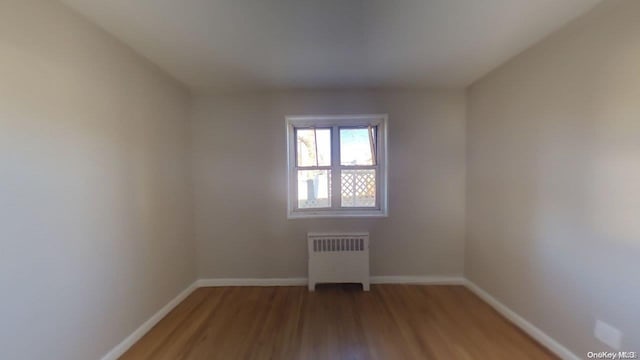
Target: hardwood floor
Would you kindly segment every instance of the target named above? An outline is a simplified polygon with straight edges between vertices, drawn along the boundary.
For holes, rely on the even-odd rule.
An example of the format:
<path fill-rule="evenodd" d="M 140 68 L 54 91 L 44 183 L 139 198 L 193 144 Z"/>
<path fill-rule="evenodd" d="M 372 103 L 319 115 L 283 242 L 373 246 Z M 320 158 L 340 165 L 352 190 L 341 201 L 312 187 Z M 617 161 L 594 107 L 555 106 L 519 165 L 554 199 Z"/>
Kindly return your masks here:
<path fill-rule="evenodd" d="M 552 354 L 498 314 L 488 305 L 462 286 L 376 285 L 367 293 L 354 286 L 319 286 L 315 293 L 309 293 L 305 287 L 235 287 L 201 288 L 194 292 L 127 352 L 121 359 L 226 359 L 479 359 L 557 359 Z"/>

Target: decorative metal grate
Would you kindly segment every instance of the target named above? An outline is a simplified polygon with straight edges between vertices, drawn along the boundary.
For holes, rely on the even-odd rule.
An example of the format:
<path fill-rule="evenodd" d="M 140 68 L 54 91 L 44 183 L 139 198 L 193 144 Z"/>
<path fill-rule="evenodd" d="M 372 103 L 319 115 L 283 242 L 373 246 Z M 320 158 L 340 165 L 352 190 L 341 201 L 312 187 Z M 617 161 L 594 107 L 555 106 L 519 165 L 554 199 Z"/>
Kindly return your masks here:
<path fill-rule="evenodd" d="M 365 170 L 342 170 L 341 175 L 341 203 L 343 207 L 375 207 L 376 203 L 375 193 L 376 195 L 376 174 L 374 169 L 367 169 Z"/>
<path fill-rule="evenodd" d="M 338 237 L 336 238 L 330 238 L 312 239 L 313 243 L 312 247 L 314 252 L 336 252 L 359 251 L 365 251 L 365 239 L 362 237 Z"/>

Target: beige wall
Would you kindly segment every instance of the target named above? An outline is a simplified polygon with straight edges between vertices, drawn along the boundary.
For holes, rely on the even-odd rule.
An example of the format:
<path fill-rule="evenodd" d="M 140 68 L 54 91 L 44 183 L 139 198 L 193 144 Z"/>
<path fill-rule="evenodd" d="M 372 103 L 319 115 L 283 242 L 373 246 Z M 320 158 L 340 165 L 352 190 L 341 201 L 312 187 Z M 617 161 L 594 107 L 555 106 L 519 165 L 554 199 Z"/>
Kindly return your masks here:
<path fill-rule="evenodd" d="M 0 4 L 0 294 L 0 359 L 98 359 L 122 340 L 195 279 L 195 272 L 187 156 L 189 96 L 187 91 L 126 48 L 55 1 L 43 0 L 2 0 Z"/>
<path fill-rule="evenodd" d="M 461 275 L 463 270 L 465 149 L 465 99 L 462 91 L 417 92 L 395 91 L 298 91 L 236 95 L 200 95 L 195 98 L 193 126 L 195 204 L 199 275 L 204 278 L 239 278 L 306 277 L 306 231 L 369 231 L 371 235 L 371 275 Z M 389 113 L 389 217 L 380 219 L 286 219 L 286 154 L 285 115 L 336 114 L 358 114 L 363 113 Z"/>
<path fill-rule="evenodd" d="M 624 331 L 623 351 L 640 350 L 640 187 L 640 0 L 607 0 L 593 11 L 495 71 L 471 87 L 469 92 L 468 149 L 466 276 L 534 324 L 582 357 L 589 351 L 606 350 L 592 335 L 595 319 L 600 319 Z"/>

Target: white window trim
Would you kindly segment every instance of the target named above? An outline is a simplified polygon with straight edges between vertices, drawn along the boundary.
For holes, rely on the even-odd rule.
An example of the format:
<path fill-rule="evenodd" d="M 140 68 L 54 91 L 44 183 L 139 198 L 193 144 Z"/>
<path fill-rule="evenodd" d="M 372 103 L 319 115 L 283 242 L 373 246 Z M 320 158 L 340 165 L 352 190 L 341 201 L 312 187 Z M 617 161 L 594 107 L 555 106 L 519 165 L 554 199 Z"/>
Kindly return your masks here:
<path fill-rule="evenodd" d="M 332 218 L 355 217 L 388 217 L 388 161 L 387 128 L 388 116 L 384 114 L 373 114 L 369 115 L 327 115 L 305 116 L 286 116 L 287 162 L 287 219 L 308 218 Z M 341 126 L 367 126 L 369 125 L 378 127 L 377 151 L 379 155 L 377 164 L 378 172 L 376 195 L 379 204 L 376 208 L 366 209 L 361 208 L 353 209 L 344 208 L 316 209 L 297 209 L 296 205 L 297 197 L 297 180 L 295 150 L 296 142 L 294 138 L 295 134 L 295 128 L 304 127 L 330 127 L 334 129 L 332 133 L 332 172 L 339 168 L 339 154 L 334 154 L 334 148 L 338 148 L 339 136 L 335 129 Z M 332 192 L 332 205 L 340 202 L 340 193 Z"/>

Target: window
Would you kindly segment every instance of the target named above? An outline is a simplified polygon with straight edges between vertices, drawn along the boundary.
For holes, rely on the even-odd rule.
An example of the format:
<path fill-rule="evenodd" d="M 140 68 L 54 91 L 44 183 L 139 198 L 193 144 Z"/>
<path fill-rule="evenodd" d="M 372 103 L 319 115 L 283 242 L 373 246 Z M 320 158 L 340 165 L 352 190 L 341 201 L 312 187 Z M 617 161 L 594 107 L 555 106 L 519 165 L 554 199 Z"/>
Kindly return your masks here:
<path fill-rule="evenodd" d="M 288 165 L 288 218 L 315 217 L 346 217 L 387 216 L 386 166 L 387 165 L 386 146 L 387 115 L 347 115 L 345 116 L 325 116 L 287 117 Z"/>

